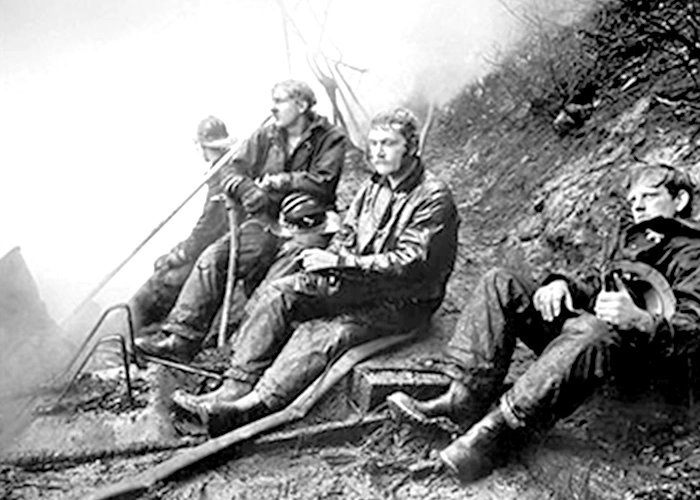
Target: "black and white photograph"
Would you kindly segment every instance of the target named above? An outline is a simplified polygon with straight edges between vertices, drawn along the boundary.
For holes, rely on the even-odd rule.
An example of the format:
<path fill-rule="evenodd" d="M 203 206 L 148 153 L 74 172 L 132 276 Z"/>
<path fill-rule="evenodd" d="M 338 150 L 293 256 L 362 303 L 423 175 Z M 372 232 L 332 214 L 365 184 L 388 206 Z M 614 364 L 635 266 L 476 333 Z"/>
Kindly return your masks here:
<path fill-rule="evenodd" d="M 700 0 L 651 0 L 0 0 L 0 431 L 0 498 L 10 500 L 690 500 L 700 495 Z"/>

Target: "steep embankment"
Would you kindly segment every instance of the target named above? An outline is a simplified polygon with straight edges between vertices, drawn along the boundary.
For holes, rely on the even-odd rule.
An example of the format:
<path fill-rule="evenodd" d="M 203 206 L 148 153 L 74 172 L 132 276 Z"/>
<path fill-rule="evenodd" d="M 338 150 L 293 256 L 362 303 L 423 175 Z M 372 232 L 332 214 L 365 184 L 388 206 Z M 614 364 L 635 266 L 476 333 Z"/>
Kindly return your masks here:
<path fill-rule="evenodd" d="M 462 216 L 459 258 L 446 303 L 446 311 L 459 310 L 479 276 L 492 265 L 509 266 L 537 276 L 563 267 L 571 270 L 600 264 L 606 252 L 606 244 L 621 224 L 629 222 L 623 184 L 627 171 L 635 164 L 658 161 L 687 167 L 696 174 L 700 171 L 698 111 L 700 47 L 700 2 L 629 1 L 611 2 L 575 27 L 537 32 L 519 54 L 513 55 L 489 76 L 465 89 L 440 115 L 426 149 L 432 169 L 452 185 Z M 698 416 L 691 399 L 674 410 L 649 401 L 607 404 L 598 399 L 558 426 L 565 436 L 563 452 L 541 453 L 526 460 L 543 480 L 565 497 L 573 495 L 577 481 L 587 484 L 579 492 L 598 497 L 625 498 L 697 498 L 699 470 L 693 458 L 700 447 L 696 434 Z M 613 474 L 607 477 L 579 460 L 588 460 L 585 453 L 573 452 L 570 437 L 575 435 L 605 447 Z M 632 478 L 641 469 L 648 478 Z"/>
<path fill-rule="evenodd" d="M 575 27 L 537 32 L 519 54 L 512 55 L 493 74 L 470 86 L 441 113 L 429 137 L 427 152 L 433 170 L 452 184 L 463 218 L 460 235 L 460 256 L 447 307 L 461 305 L 475 279 L 490 266 L 503 263 L 528 267 L 535 275 L 560 266 L 576 266 L 598 262 L 603 242 L 615 229 L 620 215 L 625 215 L 624 190 L 619 187 L 629 166 L 641 162 L 662 161 L 694 167 L 698 160 L 698 113 L 700 42 L 700 2 L 625 1 L 611 3 Z"/>

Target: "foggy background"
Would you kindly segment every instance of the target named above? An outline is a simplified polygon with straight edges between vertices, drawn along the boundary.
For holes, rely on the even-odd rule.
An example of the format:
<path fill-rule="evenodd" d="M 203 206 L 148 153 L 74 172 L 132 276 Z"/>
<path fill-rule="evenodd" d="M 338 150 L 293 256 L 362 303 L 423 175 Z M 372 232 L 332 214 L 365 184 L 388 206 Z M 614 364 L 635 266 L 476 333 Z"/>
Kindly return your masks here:
<path fill-rule="evenodd" d="M 32 275 L 38 286 L 28 296 L 40 296 L 54 321 L 61 324 L 85 298 L 200 183 L 206 168 L 192 142 L 198 121 L 211 113 L 225 120 L 231 135 L 244 140 L 269 114 L 271 85 L 289 77 L 308 81 L 318 94 L 318 111 L 329 116 L 332 110 L 324 91 L 309 68 L 307 59 L 317 52 L 363 71 L 343 71 L 369 115 L 392 105 L 432 102 L 442 106 L 468 83 L 489 73 L 498 57 L 516 46 L 535 27 L 569 23 L 597 0 L 169 0 L 98 2 L 91 0 L 0 0 L 0 258 L 17 245 L 28 267 L 17 276 Z M 11 325 L 0 332 L 14 342 L 5 342 L 0 360 L 0 394 L 35 380 L 66 363 L 71 347 L 50 340 L 58 334 L 37 334 L 33 342 L 18 342 L 29 333 Z M 186 237 L 200 213 L 204 199 L 201 192 L 96 296 L 93 313 L 127 299 L 151 273 L 154 259 Z M 61 333 L 76 346 L 87 336 L 87 329 Z M 0 292 L 14 293 L 9 283 L 0 276 Z M 3 429 L 3 405 L 0 401 L 0 434 Z M 282 6 L 288 14 L 286 38 Z"/>

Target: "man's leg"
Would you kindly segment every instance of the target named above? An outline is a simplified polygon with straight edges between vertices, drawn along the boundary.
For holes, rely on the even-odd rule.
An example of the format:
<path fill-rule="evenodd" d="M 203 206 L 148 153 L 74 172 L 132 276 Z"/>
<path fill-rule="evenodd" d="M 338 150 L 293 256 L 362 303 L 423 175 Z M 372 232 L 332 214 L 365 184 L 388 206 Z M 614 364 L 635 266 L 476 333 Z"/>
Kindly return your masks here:
<path fill-rule="evenodd" d="M 130 299 L 128 303 L 133 317 L 134 331 L 137 335 L 145 328 L 164 320 L 174 305 L 185 281 L 193 268 L 193 263 L 188 263 L 175 268 L 159 269 L 144 283 Z"/>
<path fill-rule="evenodd" d="M 407 332 L 423 325 L 427 328 L 432 312 L 428 307 L 412 306 L 399 307 L 388 303 L 365 306 L 331 317 L 324 317 L 305 322 L 298 327 L 270 367 L 262 375 L 254 390 L 267 409 L 276 410 L 285 406 L 305 389 L 338 357 L 352 347 L 377 338 Z"/>
<path fill-rule="evenodd" d="M 293 238 L 288 240 L 280 241 L 272 262 L 261 282 L 257 273 L 252 273 L 251 277 L 247 279 L 244 287 L 246 293 L 240 293 L 231 305 L 231 312 L 228 323 L 228 331 L 234 331 L 238 329 L 238 325 L 244 318 L 243 313 L 247 303 L 255 302 L 260 291 L 264 290 L 267 284 L 282 277 L 291 275 L 302 270 L 298 256 L 305 248 L 325 248 L 328 244 L 330 235 L 320 234 L 312 234 Z M 221 308 L 210 328 L 209 336 L 215 335 L 218 330 L 221 317 Z"/>
<path fill-rule="evenodd" d="M 530 280 L 508 271 L 496 268 L 486 273 L 474 289 L 466 306 L 461 314 L 452 337 L 445 350 L 445 363 L 442 369 L 453 381 L 447 393 L 433 400 L 420 402 L 402 393 L 391 395 L 389 401 L 392 406 L 403 414 L 418 420 L 445 415 L 467 427 L 480 418 L 499 393 L 510 364 L 517 336 L 536 352 L 540 352 L 558 331 L 562 321 L 545 323 L 531 302 L 536 287 Z"/>
<path fill-rule="evenodd" d="M 255 301 L 248 302 L 246 317 L 232 341 L 232 354 L 231 367 L 226 374 L 226 381 L 222 387 L 210 393 L 199 396 L 188 394 L 182 391 L 176 391 L 172 396 L 173 402 L 191 413 L 199 416 L 203 423 L 208 423 L 211 414 L 217 413 L 222 405 L 233 403 L 251 391 L 265 370 L 270 366 L 286 343 L 298 321 L 327 314 L 324 302 L 317 297 L 299 292 L 298 282 L 302 275 L 296 274 L 270 282 L 257 291 Z"/>
<path fill-rule="evenodd" d="M 546 429 L 558 419 L 570 414 L 603 382 L 611 376 L 620 356 L 622 345 L 620 334 L 606 323 L 589 314 L 566 320 L 561 334 L 548 345 L 542 354 L 501 398 L 499 405 L 448 447 L 440 455 L 444 462 L 465 480 L 473 480 L 489 472 L 508 447 L 508 442 L 516 436 L 515 430 L 528 428 L 539 431 Z"/>
<path fill-rule="evenodd" d="M 564 323 L 561 334 L 550 343 L 542 354 L 501 398 L 500 407 L 510 425 L 515 428 L 529 426 L 548 427 L 557 420 L 570 414 L 604 382 L 611 377 L 623 345 L 619 332 L 603 321 L 590 314 L 584 314 L 578 317 L 569 319 Z"/>
<path fill-rule="evenodd" d="M 276 339 L 266 336 L 262 342 L 253 337 L 241 338 L 240 346 L 249 348 L 243 351 L 234 351 L 233 365 L 228 374 L 234 379 L 256 385 L 252 391 L 242 396 L 239 390 L 235 397 L 201 398 L 199 404 L 191 404 L 192 398 L 177 396 L 176 404 L 199 416 L 213 436 L 221 434 L 286 405 L 323 372 L 330 363 L 349 348 L 378 337 L 408 331 L 428 322 L 431 314 L 431 308 L 413 306 L 401 308 L 387 304 L 362 308 L 335 316 L 331 314 L 305 321 L 294 330 L 289 322 L 267 323 L 268 330 L 286 334 Z M 282 319 L 285 314 L 274 308 L 276 319 Z M 260 369 L 264 366 L 270 367 L 261 374 Z M 263 304 L 270 305 L 263 296 L 261 300 Z M 274 283 L 284 282 L 284 278 Z M 295 308 L 285 308 L 289 312 Z"/>
<path fill-rule="evenodd" d="M 161 328 L 167 337 L 157 341 L 142 341 L 139 346 L 144 352 L 158 356 L 188 361 L 196 354 L 208 331 L 214 317 L 221 304 L 225 291 L 230 248 L 230 235 L 225 235 L 204 250 L 195 263 L 192 271 L 185 282 L 175 304 Z M 277 247 L 277 238 L 267 230 L 265 225 L 256 221 L 246 221 L 240 228 L 239 234 L 236 277 L 246 280 L 251 280 L 269 266 Z"/>

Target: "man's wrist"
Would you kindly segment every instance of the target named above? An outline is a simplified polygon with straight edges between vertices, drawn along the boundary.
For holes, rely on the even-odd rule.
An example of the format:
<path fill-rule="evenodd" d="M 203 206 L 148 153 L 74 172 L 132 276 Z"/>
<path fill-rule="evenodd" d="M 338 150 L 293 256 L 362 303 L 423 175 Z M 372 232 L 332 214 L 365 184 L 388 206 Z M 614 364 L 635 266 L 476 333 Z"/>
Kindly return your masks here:
<path fill-rule="evenodd" d="M 633 328 L 644 333 L 652 333 L 654 328 L 655 320 L 654 316 L 646 310 L 640 310 L 640 313 L 637 317 L 633 322 L 632 327 Z"/>

